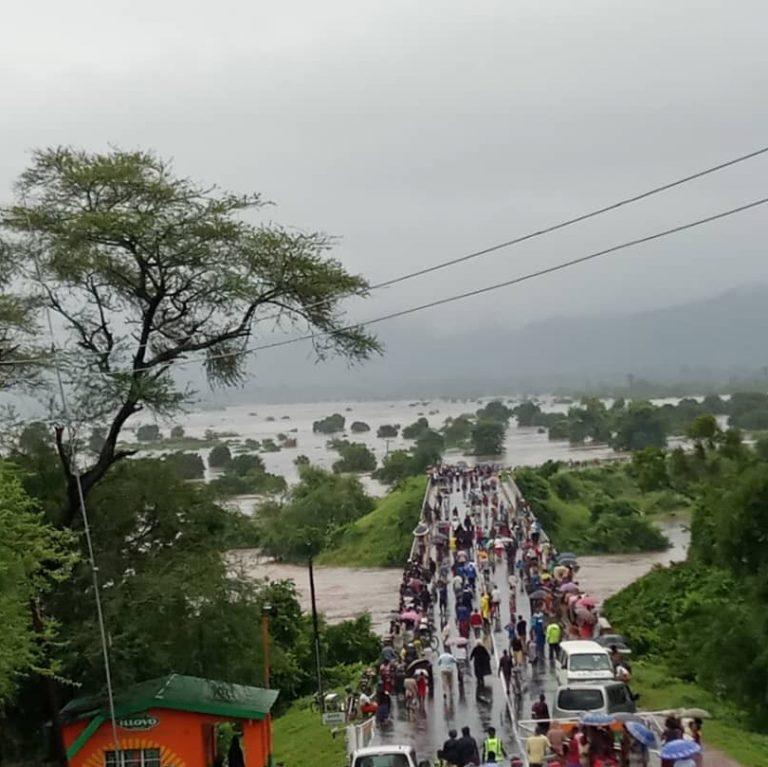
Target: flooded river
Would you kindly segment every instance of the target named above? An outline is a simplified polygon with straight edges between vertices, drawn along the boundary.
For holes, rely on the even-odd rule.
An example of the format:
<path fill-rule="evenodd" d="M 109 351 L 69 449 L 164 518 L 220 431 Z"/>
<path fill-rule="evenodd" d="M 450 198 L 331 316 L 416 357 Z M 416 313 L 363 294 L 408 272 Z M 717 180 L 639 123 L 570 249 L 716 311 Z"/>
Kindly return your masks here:
<path fill-rule="evenodd" d="M 326 447 L 330 435 L 312 433 L 312 423 L 335 412 L 345 416 L 348 438 L 366 443 L 381 462 L 387 451 L 408 447 L 413 443 L 402 438 L 383 439 L 376 436 L 377 428 L 385 424 L 405 426 L 424 416 L 433 428 L 440 428 L 446 418 L 474 412 L 484 403 L 497 398 L 487 397 L 480 400 L 433 400 L 347 401 L 282 405 L 258 404 L 189 413 L 181 422 L 187 435 L 202 438 L 207 430 L 236 433 L 239 438 L 262 440 L 284 434 L 297 439 L 297 446 L 272 453 L 261 453 L 268 471 L 283 475 L 291 484 L 299 479 L 294 459 L 302 453 L 315 464 L 329 469 L 339 455 Z M 383 626 L 393 605 L 400 573 L 395 569 L 357 569 L 317 567 L 316 584 L 319 608 L 332 623 L 369 611 L 377 628 Z M 581 582 L 594 595 L 605 598 L 645 573 L 654 565 L 684 558 L 689 536 L 681 523 L 670 521 L 661 525 L 673 545 L 668 551 L 647 554 L 585 557 L 582 561 Z M 547 460 L 580 461 L 616 456 L 608 446 L 574 446 L 565 441 L 553 441 L 535 428 L 519 428 L 512 421 L 506 435 L 503 455 L 488 457 L 510 466 L 537 465 Z M 295 580 L 304 607 L 309 607 L 309 587 L 306 567 L 266 562 L 254 551 L 233 553 L 233 559 L 252 576 Z M 385 488 L 368 476 L 362 476 L 366 489 L 373 494 L 383 494 Z M 251 496 L 235 500 L 244 511 L 251 513 L 259 500 Z M 349 434 L 349 426 L 358 419 L 372 427 L 367 433 Z M 475 462 L 477 458 L 449 450 L 445 460 Z M 542 409 L 566 412 L 568 405 L 542 399 Z M 517 402 L 503 398 L 511 407 Z"/>
<path fill-rule="evenodd" d="M 401 573 L 396 569 L 372 568 L 368 569 L 329 567 L 315 567 L 315 574 L 318 608 L 332 624 L 370 611 L 376 629 L 386 628 L 388 613 L 393 609 Z M 580 559 L 579 582 L 586 591 L 602 600 L 612 595 L 646 573 L 656 564 L 665 565 L 685 558 L 690 535 L 687 526 L 678 521 L 668 520 L 659 524 L 673 546 L 665 551 L 636 554 L 588 556 Z M 309 591 L 308 572 L 305 567 L 264 561 L 255 551 L 233 553 L 233 558 L 252 577 L 295 580 L 304 609 L 309 609 Z"/>
<path fill-rule="evenodd" d="M 474 412 L 485 403 L 497 398 L 487 397 L 481 400 L 450 400 L 446 399 L 302 403 L 288 405 L 256 404 L 193 412 L 186 415 L 178 421 L 189 437 L 203 438 L 207 431 L 236 434 L 239 440 L 251 439 L 262 441 L 269 438 L 279 443 L 281 434 L 296 440 L 296 447 L 283 448 L 278 452 L 260 453 L 268 471 L 285 477 L 290 485 L 298 481 L 298 471 L 294 462 L 297 456 L 306 455 L 314 465 L 329 469 L 339 458 L 338 452 L 328 449 L 327 442 L 333 438 L 345 438 L 366 444 L 381 462 L 388 451 L 411 447 L 413 442 L 399 436 L 388 439 L 376 437 L 377 429 L 384 424 L 406 426 L 423 416 L 433 429 L 440 429 L 447 418 Z M 513 421 L 507 431 L 503 455 L 485 457 L 511 466 L 540 464 L 548 460 L 580 461 L 616 455 L 608 446 L 574 446 L 565 441 L 550 441 L 546 433 L 539 433 L 536 428 L 518 428 Z M 313 422 L 337 412 L 346 418 L 346 432 L 334 435 L 319 434 L 312 431 Z M 368 475 L 361 475 L 361 480 L 370 494 L 383 495 L 387 489 Z M 252 513 L 256 499 L 243 497 L 235 502 L 247 513 Z M 467 456 L 458 451 L 448 451 L 446 459 L 455 462 L 460 460 L 475 461 L 477 457 Z M 350 433 L 349 428 L 354 421 L 362 421 L 370 426 L 370 432 Z M 551 400 L 542 400 L 542 408 L 548 411 L 567 410 L 567 405 L 557 404 Z M 167 436 L 171 425 L 161 423 L 161 431 Z M 200 449 L 200 453 L 207 463 L 208 449 Z M 504 399 L 511 407 L 520 401 Z M 215 474 L 208 470 L 207 479 Z"/>

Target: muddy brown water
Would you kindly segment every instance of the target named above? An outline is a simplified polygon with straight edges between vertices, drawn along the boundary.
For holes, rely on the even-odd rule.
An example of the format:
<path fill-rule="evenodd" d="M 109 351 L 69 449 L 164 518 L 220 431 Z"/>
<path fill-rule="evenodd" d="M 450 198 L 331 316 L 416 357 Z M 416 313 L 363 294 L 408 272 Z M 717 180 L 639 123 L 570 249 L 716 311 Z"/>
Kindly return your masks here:
<path fill-rule="evenodd" d="M 387 626 L 389 612 L 394 608 L 401 573 L 398 569 L 372 568 L 315 567 L 315 574 L 318 608 L 332 624 L 367 612 L 371 613 L 374 626 L 380 630 Z M 602 600 L 612 595 L 646 573 L 656 564 L 665 565 L 685 558 L 690 535 L 687 526 L 679 520 L 664 520 L 659 525 L 672 544 L 666 551 L 635 554 L 587 556 L 580 559 L 581 567 L 578 580 L 586 591 Z M 308 610 L 310 599 L 307 567 L 278 563 L 262 558 L 257 551 L 248 550 L 232 553 L 232 560 L 250 576 L 275 580 L 292 579 L 296 584 L 302 606 Z"/>

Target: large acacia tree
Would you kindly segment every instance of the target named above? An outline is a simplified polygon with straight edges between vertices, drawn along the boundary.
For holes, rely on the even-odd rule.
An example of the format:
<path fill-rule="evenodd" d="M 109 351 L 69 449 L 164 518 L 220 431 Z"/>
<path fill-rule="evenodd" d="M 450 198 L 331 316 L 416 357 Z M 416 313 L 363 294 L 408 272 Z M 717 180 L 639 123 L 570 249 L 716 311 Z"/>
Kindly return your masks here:
<path fill-rule="evenodd" d="M 75 474 L 78 470 L 87 495 L 114 464 L 132 453 L 118 446 L 122 428 L 142 408 L 165 416 L 181 408 L 191 395 L 174 378 L 174 364 L 200 357 L 211 382 L 229 386 L 241 380 L 245 372 L 248 346 L 259 342 L 278 326 L 296 325 L 314 334 L 317 354 L 338 353 L 355 362 L 379 350 L 376 339 L 345 321 L 338 305 L 346 295 L 365 295 L 368 286 L 363 277 L 352 275 L 326 253 L 333 242 L 324 234 L 289 231 L 278 226 L 252 223 L 253 211 L 266 205 L 258 195 L 237 195 L 202 186 L 175 174 L 170 164 L 150 152 L 115 152 L 93 154 L 66 148 L 38 151 L 16 185 L 16 203 L 2 209 L 3 251 L 18 269 L 23 298 L 52 311 L 63 350 L 59 354 L 74 420 L 80 427 L 80 442 L 96 423 L 105 426 L 105 438 L 96 458 L 77 468 L 72 459 L 75 447 L 64 429 L 57 429 L 57 447 L 68 490 L 60 522 L 69 527 L 77 517 L 78 501 Z"/>

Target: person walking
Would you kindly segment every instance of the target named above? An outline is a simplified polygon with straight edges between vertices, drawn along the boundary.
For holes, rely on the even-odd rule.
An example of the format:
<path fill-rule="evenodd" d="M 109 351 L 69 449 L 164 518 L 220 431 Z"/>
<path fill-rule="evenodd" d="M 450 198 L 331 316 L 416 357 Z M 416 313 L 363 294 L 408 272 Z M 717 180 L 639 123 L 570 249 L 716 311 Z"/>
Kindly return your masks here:
<path fill-rule="evenodd" d="M 448 738 L 444 743 L 442 748 L 438 753 L 438 757 L 444 763 L 445 767 L 457 767 L 459 760 L 459 749 L 456 729 L 450 729 Z"/>
<path fill-rule="evenodd" d="M 525 748 L 528 761 L 529 767 L 543 767 L 549 746 L 549 742 L 543 730 L 542 725 L 538 725 L 534 734 L 527 739 Z"/>
<path fill-rule="evenodd" d="M 496 736 L 495 727 L 489 726 L 487 730 L 488 735 L 483 743 L 482 754 L 484 762 L 490 762 L 489 755 L 493 754 L 493 759 L 498 762 L 506 755 L 504 749 L 501 739 Z"/>
<path fill-rule="evenodd" d="M 447 693 L 452 693 L 454 672 L 458 664 L 456 659 L 451 652 L 443 652 L 438 658 L 437 663 L 441 678 L 445 697 Z"/>
<path fill-rule="evenodd" d="M 515 664 L 523 669 L 525 669 L 523 644 L 521 640 L 518 636 L 514 636 L 511 641 L 511 650 L 514 658 Z"/>
<path fill-rule="evenodd" d="M 532 719 L 540 721 L 540 726 L 545 736 L 549 728 L 550 712 L 546 701 L 546 697 L 544 693 L 540 693 L 539 698 L 532 706 Z"/>
<path fill-rule="evenodd" d="M 527 623 L 521 614 L 520 616 L 519 614 L 518 619 L 516 626 L 517 635 L 525 645 L 527 633 Z"/>
<path fill-rule="evenodd" d="M 549 658 L 550 664 L 554 662 L 559 651 L 562 632 L 558 620 L 554 620 L 548 624 L 545 631 L 545 637 L 549 652 Z"/>
<path fill-rule="evenodd" d="M 514 662 L 507 649 L 503 650 L 501 658 L 499 658 L 499 670 L 505 681 L 507 690 L 509 691 L 513 666 L 514 666 Z"/>
<path fill-rule="evenodd" d="M 462 727 L 462 737 L 457 740 L 457 767 L 464 767 L 471 764 L 479 764 L 480 760 L 478 748 L 476 740 L 472 737 L 468 726 Z"/>
<path fill-rule="evenodd" d="M 470 654 L 470 658 L 473 662 L 473 668 L 477 683 L 480 687 L 484 686 L 484 677 L 492 673 L 490 655 L 487 649 L 480 640 L 475 645 Z"/>

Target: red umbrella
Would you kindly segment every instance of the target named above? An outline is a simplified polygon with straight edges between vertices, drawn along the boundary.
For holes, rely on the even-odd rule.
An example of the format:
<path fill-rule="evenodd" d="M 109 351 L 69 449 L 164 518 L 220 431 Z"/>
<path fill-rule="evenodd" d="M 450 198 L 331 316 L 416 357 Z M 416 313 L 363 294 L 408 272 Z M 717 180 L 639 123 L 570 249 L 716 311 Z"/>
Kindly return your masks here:
<path fill-rule="evenodd" d="M 578 600 L 577 605 L 582 606 L 588 608 L 593 608 L 598 604 L 597 600 L 592 597 L 585 596 Z"/>

